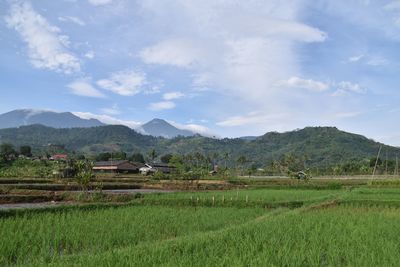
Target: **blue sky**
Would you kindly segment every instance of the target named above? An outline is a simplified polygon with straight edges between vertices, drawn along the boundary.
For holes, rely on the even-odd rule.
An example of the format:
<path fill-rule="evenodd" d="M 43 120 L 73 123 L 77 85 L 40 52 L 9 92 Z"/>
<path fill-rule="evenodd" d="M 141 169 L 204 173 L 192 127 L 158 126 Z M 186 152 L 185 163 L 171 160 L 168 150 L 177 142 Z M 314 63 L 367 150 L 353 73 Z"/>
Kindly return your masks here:
<path fill-rule="evenodd" d="M 295 0 L 289 1 L 267 0 L 230 1 L 224 0 L 139 0 L 98 0 L 20 1 L 2 0 L 0 4 L 0 113 L 19 108 L 45 109 L 59 111 L 71 111 L 84 118 L 97 118 L 107 123 L 122 123 L 133 128 L 155 117 L 166 119 L 179 127 L 213 135 L 233 137 L 247 135 L 260 135 L 270 131 L 286 131 L 309 126 L 336 126 L 341 129 L 361 134 L 392 145 L 400 145 L 400 127 L 396 119 L 400 112 L 398 91 L 400 62 L 400 1 L 386 0 Z"/>

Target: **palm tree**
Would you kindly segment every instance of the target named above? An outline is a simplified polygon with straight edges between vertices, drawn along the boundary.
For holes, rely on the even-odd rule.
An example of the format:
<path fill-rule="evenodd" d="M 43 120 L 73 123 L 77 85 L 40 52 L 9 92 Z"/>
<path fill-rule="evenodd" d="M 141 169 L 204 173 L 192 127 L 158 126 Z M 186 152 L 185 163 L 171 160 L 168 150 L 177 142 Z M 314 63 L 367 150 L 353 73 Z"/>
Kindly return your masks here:
<path fill-rule="evenodd" d="M 241 155 L 237 160 L 237 162 L 241 168 L 241 175 L 243 175 L 243 173 L 244 165 L 247 161 L 246 157 L 243 155 Z"/>
<path fill-rule="evenodd" d="M 230 154 L 229 156 L 229 152 L 225 152 L 224 154 L 225 166 L 225 170 L 227 170 L 227 162 L 229 158 Z"/>

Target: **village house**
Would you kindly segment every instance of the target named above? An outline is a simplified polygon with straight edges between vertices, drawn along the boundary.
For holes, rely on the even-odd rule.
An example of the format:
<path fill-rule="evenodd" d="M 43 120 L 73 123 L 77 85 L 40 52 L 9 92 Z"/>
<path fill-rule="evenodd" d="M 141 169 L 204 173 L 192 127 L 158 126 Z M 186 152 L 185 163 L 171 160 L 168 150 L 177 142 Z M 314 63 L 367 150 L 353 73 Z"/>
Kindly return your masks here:
<path fill-rule="evenodd" d="M 105 161 L 95 162 L 93 168 L 94 172 L 101 172 L 122 173 L 138 173 L 140 168 L 146 165 L 139 163 L 133 163 L 126 160 L 115 160 L 113 161 Z"/>
<path fill-rule="evenodd" d="M 57 160 L 66 161 L 68 160 L 68 156 L 65 154 L 56 154 L 52 156 L 48 159 L 52 160 L 57 161 Z"/>
<path fill-rule="evenodd" d="M 162 163 L 148 163 L 150 164 L 145 164 L 145 166 L 141 168 L 140 169 L 140 173 L 145 175 L 152 174 L 158 171 L 162 172 L 163 173 L 168 174 L 172 173 L 176 171 L 176 169 L 175 167 L 168 164 Z"/>

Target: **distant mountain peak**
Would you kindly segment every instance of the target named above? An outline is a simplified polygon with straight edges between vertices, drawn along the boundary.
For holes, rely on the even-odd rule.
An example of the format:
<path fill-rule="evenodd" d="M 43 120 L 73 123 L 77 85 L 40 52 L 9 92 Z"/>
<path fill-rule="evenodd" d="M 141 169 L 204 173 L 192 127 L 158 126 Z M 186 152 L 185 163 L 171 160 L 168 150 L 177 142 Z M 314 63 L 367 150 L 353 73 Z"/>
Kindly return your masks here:
<path fill-rule="evenodd" d="M 19 109 L 8 112 L 0 115 L 0 128 L 8 128 L 17 127 L 36 124 L 41 124 L 45 126 L 56 128 L 65 128 L 90 127 L 101 126 L 105 124 L 95 119 L 83 119 L 75 115 L 70 112 L 57 112 L 49 110 L 30 109 L 24 108 L 26 109 Z"/>
<path fill-rule="evenodd" d="M 141 126 L 139 131 L 145 134 L 150 135 L 157 137 L 172 138 L 179 136 L 183 136 L 186 137 L 195 135 L 195 133 L 191 131 L 187 130 L 180 129 L 174 126 L 165 120 L 157 118 L 155 118 Z"/>
<path fill-rule="evenodd" d="M 162 123 L 171 125 L 167 122 L 168 121 L 162 119 L 156 118 L 153 119 L 145 124 L 157 124 Z"/>

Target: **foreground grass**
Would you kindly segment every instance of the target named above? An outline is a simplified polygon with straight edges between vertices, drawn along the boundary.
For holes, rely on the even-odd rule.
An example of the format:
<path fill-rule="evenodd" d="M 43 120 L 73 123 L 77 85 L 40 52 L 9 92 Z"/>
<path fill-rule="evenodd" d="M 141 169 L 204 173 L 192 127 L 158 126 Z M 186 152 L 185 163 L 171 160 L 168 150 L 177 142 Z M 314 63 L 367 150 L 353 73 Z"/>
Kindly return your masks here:
<path fill-rule="evenodd" d="M 225 227 L 241 223 L 261 215 L 266 211 L 262 209 L 208 208 L 195 208 L 143 207 L 129 206 L 125 207 L 91 210 L 92 211 L 73 210 L 50 213 L 43 213 L 37 214 L 27 213 L 22 216 L 12 217 L 0 220 L 0 266 L 15 265 L 32 265 L 32 261 L 38 261 L 42 264 L 51 262 L 59 257 L 80 252 L 98 253 L 117 248 L 133 246 L 147 242 L 154 242 L 200 232 L 216 230 Z"/>
<path fill-rule="evenodd" d="M 400 214 L 398 209 L 352 208 L 337 207 L 331 209 L 302 212 L 292 211 L 223 230 L 210 233 L 204 233 L 155 243 L 116 249 L 104 253 L 86 254 L 65 258 L 53 263 L 57 266 L 152 266 L 156 265 L 171 266 L 397 266 L 400 259 L 400 230 L 398 226 L 400 219 Z"/>

